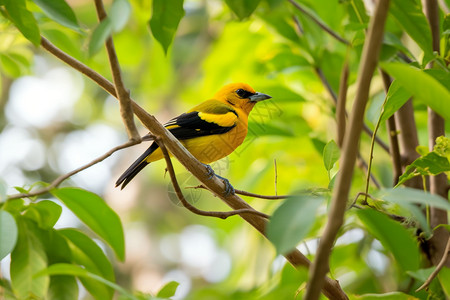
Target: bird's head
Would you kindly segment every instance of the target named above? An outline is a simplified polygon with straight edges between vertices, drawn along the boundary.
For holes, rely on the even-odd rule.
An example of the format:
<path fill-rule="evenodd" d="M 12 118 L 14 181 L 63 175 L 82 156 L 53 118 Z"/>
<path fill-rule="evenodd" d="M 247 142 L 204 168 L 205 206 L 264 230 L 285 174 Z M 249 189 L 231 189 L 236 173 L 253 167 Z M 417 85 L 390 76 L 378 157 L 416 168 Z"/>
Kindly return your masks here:
<path fill-rule="evenodd" d="M 248 115 L 252 109 L 257 102 L 272 98 L 272 97 L 266 94 L 261 93 L 257 92 L 249 85 L 245 83 L 234 83 L 223 86 L 216 94 L 214 98 L 230 105 L 234 107 L 244 110 Z"/>

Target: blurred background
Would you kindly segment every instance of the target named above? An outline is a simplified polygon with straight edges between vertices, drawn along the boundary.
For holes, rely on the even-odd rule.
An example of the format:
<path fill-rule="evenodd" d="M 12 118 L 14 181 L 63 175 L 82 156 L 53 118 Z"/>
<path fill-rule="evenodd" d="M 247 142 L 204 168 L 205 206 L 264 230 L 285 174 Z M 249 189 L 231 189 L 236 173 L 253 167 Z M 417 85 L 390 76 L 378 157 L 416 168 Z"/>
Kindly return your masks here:
<path fill-rule="evenodd" d="M 162 123 L 212 96 L 224 84 L 241 81 L 250 84 L 255 90 L 271 95 L 273 99 L 258 104 L 250 115 L 249 133 L 244 143 L 230 156 L 211 165 L 216 173 L 229 179 L 235 188 L 266 195 L 287 194 L 306 189 L 327 189 L 336 171 L 336 166 L 329 175 L 323 164 L 322 151 L 325 144 L 336 137 L 333 105 L 330 95 L 318 75 L 318 70 L 323 73 L 333 90 L 338 91 L 340 73 L 346 56 L 352 60 L 350 78 L 349 109 L 352 101 L 359 51 L 363 41 L 350 26 L 353 16 L 347 17 L 348 4 L 335 1 L 304 1 L 336 31 L 343 32 L 355 43 L 355 51 L 348 51 L 346 46 L 335 41 L 309 20 L 281 1 L 272 0 L 262 1 L 252 16 L 242 21 L 220 0 L 184 0 L 185 15 L 181 21 L 173 44 L 167 54 L 151 35 L 147 24 L 151 13 L 151 1 L 130 0 L 132 12 L 125 27 L 113 36 L 126 87 L 131 91 L 132 98 Z M 180 206 L 173 192 L 162 161 L 150 164 L 123 190 L 114 187 L 115 180 L 150 144 L 144 143 L 116 153 L 104 161 L 70 178 L 62 186 L 77 186 L 99 194 L 119 215 L 125 230 L 126 260 L 115 264 L 118 283 L 124 287 L 145 292 L 156 292 L 169 280 L 179 281 L 176 299 L 243 299 L 252 295 L 269 299 L 274 295 L 291 297 L 301 279 L 307 276 L 305 268 L 296 273 L 262 236 L 236 216 L 225 220 L 197 216 Z M 91 81 L 39 48 L 33 47 L 2 19 L 0 34 L 1 91 L 0 100 L 0 175 L 4 194 L 15 193 L 14 186 L 28 188 L 35 182 L 50 182 L 60 175 L 89 162 L 128 139 L 119 115 L 118 102 Z M 361 244 L 366 234 L 355 225 L 355 219 L 349 216 L 345 234 L 339 240 L 332 258 L 336 273 L 332 274 L 344 287 L 351 283 L 353 291 L 388 288 L 391 271 L 386 270 L 389 260 L 378 242 L 370 239 Z M 87 55 L 88 36 L 97 23 L 93 2 L 72 0 L 71 4 L 85 32 L 81 34 L 46 20 L 40 20 L 42 35 L 71 55 L 85 63 L 107 78 L 112 79 L 105 49 L 92 56 Z M 206 191 L 185 188 L 186 197 L 199 208 L 206 210 L 228 210 L 225 204 Z M 366 122 L 372 129 L 384 97 L 380 79 L 376 78 L 372 86 L 372 97 Z M 319 209 L 315 226 L 307 240 L 298 247 L 307 254 L 314 254 L 327 207 Z M 392 180 L 388 155 L 376 148 L 378 161 L 373 172 L 388 187 Z M 269 214 L 280 204 L 276 201 L 247 198 L 247 202 L 259 210 Z M 195 187 L 199 183 L 176 161 L 175 168 L 182 187 Z M 56 227 L 78 227 L 88 231 L 66 208 Z M 356 170 L 354 187 L 364 182 L 363 172 Z M 1 263 L 3 276 L 8 277 L 8 257 Z M 370 139 L 363 135 L 362 154 L 369 148 Z M 148 132 L 137 121 L 142 136 Z M 386 131 L 382 128 L 379 135 L 386 140 Z M 284 284 L 274 288 L 281 277 Z M 98 241 L 108 253 L 109 248 Z M 383 53 L 389 55 L 388 47 Z M 42 199 L 53 199 L 48 195 Z"/>

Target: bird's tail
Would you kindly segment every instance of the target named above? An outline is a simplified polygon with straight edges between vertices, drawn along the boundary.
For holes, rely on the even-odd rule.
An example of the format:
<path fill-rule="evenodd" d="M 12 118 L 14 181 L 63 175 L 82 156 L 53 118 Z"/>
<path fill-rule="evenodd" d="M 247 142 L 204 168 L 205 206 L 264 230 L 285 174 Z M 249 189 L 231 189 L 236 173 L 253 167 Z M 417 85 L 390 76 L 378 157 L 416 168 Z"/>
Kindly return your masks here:
<path fill-rule="evenodd" d="M 116 182 L 116 187 L 120 186 L 121 184 L 121 189 L 125 188 L 125 187 L 143 168 L 149 164 L 149 162 L 147 162 L 147 157 L 153 153 L 159 147 L 155 142 L 151 144 L 151 145 L 130 167 L 120 176 Z"/>

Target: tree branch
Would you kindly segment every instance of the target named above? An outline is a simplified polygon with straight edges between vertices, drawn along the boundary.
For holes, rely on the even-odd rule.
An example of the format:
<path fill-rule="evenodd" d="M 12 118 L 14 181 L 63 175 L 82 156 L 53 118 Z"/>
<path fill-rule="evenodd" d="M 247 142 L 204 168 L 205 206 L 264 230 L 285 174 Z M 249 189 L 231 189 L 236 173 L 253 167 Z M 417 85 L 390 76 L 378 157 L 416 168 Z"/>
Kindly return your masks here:
<path fill-rule="evenodd" d="M 117 151 L 140 143 L 140 141 L 133 140 L 129 140 L 129 141 L 123 144 L 113 148 L 101 156 L 95 159 L 89 163 L 70 172 L 62 175 L 57 178 L 51 183 L 47 187 L 28 193 L 21 193 L 8 196 L 7 200 L 22 198 L 27 198 L 36 196 L 47 193 L 54 188 L 58 187 L 61 183 L 70 177 L 102 161 L 110 156 Z"/>
<path fill-rule="evenodd" d="M 128 91 L 125 87 L 122 79 L 120 67 L 114 45 L 113 41 L 112 36 L 109 36 L 106 41 L 106 47 L 108 55 L 113 79 L 116 92 L 120 105 L 120 113 L 128 135 L 129 139 L 134 140 L 140 140 L 140 136 L 134 122 L 134 117 L 133 113 L 130 99 Z M 102 0 L 95 0 L 95 4 L 98 17 L 100 22 L 104 20 L 107 16 L 106 12 L 104 8 Z"/>
<path fill-rule="evenodd" d="M 268 195 L 263 195 L 249 192 L 242 190 L 235 189 L 235 194 L 256 198 L 270 200 L 278 200 L 285 199 L 291 197 L 293 197 L 293 195 L 276 195 L 272 196 Z M 191 187 L 189 188 L 198 189 L 207 189 L 206 187 L 202 185 L 198 185 L 198 186 Z"/>
<path fill-rule="evenodd" d="M 293 0 L 288 0 L 291 4 L 314 22 L 326 32 L 338 41 L 347 45 L 350 45 L 350 42 L 342 37 L 337 33 L 334 31 L 323 22 L 317 18 L 312 14 L 303 8 L 300 4 Z"/>
<path fill-rule="evenodd" d="M 334 191 L 328 220 L 323 237 L 321 238 L 317 253 L 311 268 L 307 290 L 304 299 L 311 300 L 315 300 L 319 298 L 320 291 L 323 285 L 325 276 L 329 268 L 329 256 L 338 232 L 344 220 L 344 215 L 352 178 L 353 170 L 358 151 L 358 144 L 363 125 L 364 114 L 369 94 L 369 90 L 372 77 L 377 64 L 383 37 L 384 27 L 387 16 L 389 5 L 389 0 L 381 0 L 377 2 L 374 14 L 371 20 L 367 37 L 363 49 L 357 86 L 357 90 L 353 107 L 349 122 L 348 130 L 344 138 L 344 145 L 341 157 L 341 166 Z"/>

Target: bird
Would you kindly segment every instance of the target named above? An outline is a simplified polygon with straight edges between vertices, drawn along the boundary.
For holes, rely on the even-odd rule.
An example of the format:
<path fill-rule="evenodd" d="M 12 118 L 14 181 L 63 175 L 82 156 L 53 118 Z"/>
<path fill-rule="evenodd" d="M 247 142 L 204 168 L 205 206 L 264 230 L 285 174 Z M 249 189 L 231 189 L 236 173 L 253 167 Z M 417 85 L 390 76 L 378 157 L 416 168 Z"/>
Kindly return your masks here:
<path fill-rule="evenodd" d="M 257 92 L 249 85 L 245 83 L 232 83 L 224 86 L 210 99 L 205 101 L 186 112 L 168 121 L 164 125 L 185 147 L 190 153 L 202 163 L 206 165 L 225 157 L 232 153 L 244 140 L 248 131 L 248 117 L 256 103 L 273 97 L 263 93 Z M 121 190 L 147 165 L 164 157 L 162 151 L 154 140 L 147 150 L 120 176 L 116 182 L 116 187 L 121 186 Z"/>

